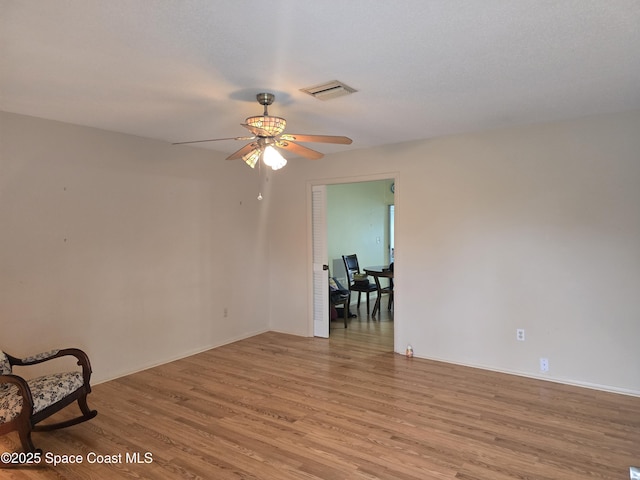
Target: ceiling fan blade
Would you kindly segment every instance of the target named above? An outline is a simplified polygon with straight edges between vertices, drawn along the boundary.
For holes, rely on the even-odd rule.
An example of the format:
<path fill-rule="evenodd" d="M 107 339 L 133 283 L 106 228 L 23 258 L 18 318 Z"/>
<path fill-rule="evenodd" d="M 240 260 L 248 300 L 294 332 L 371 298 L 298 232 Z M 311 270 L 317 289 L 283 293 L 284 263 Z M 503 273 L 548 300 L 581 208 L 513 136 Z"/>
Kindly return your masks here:
<path fill-rule="evenodd" d="M 313 159 L 313 160 L 322 158 L 324 155 L 319 152 L 295 143 L 291 141 L 286 141 L 281 139 L 276 142 L 276 146 L 309 159 Z"/>
<path fill-rule="evenodd" d="M 353 142 L 350 138 L 343 136 L 310 135 L 302 134 L 282 134 L 279 138 L 283 140 L 303 142 L 322 143 L 345 144 L 350 144 Z"/>
<path fill-rule="evenodd" d="M 239 158 L 241 158 L 252 150 L 256 148 L 258 148 L 258 144 L 254 142 L 247 144 L 243 147 L 226 158 L 226 160 L 231 160 Z"/>
<path fill-rule="evenodd" d="M 171 144 L 173 145 L 178 145 L 187 144 L 198 143 L 209 142 L 227 140 L 251 140 L 255 139 L 255 136 L 245 136 L 241 137 L 234 137 L 226 138 L 210 139 L 193 141 L 177 142 Z"/>
<path fill-rule="evenodd" d="M 244 127 L 251 131 L 255 136 L 266 137 L 272 137 L 271 133 L 264 129 L 247 124 L 240 124 Z"/>

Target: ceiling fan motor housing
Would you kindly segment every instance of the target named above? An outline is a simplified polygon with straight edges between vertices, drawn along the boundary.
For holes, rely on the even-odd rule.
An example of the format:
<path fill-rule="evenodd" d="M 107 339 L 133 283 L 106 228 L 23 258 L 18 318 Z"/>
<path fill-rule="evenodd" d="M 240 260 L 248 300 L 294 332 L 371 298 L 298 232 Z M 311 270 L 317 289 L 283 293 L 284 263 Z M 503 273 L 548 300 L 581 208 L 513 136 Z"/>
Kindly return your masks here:
<path fill-rule="evenodd" d="M 260 130 L 261 131 L 253 131 L 259 137 L 272 137 L 280 135 L 284 132 L 286 125 L 286 120 L 280 117 L 269 116 L 267 107 L 273 103 L 275 99 L 275 95 L 270 93 L 259 93 L 256 96 L 258 102 L 264 106 L 264 112 L 262 116 L 255 116 L 249 117 L 245 120 L 245 124 Z"/>
<path fill-rule="evenodd" d="M 256 97 L 258 102 L 262 105 L 265 106 L 271 105 L 274 101 L 275 99 L 275 95 L 270 93 L 258 93 Z"/>

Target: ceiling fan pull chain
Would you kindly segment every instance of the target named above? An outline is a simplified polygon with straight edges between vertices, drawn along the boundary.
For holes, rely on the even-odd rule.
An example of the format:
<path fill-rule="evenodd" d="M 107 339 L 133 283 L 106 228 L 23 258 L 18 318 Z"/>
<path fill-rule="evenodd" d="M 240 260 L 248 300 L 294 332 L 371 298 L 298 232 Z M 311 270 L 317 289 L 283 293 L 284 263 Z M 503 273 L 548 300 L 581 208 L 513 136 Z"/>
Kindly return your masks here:
<path fill-rule="evenodd" d="M 258 169 L 259 189 L 259 193 L 257 197 L 257 201 L 262 201 L 263 197 L 261 193 L 262 181 L 262 156 L 261 154 L 258 160 Z M 265 108 L 266 110 L 266 105 Z"/>

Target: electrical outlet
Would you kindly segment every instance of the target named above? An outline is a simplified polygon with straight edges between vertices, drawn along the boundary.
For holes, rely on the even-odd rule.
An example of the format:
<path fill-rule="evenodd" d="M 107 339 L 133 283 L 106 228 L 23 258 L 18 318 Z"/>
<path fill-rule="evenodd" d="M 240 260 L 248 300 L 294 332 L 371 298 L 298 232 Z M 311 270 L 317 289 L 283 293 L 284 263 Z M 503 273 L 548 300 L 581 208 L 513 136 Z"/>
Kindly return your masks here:
<path fill-rule="evenodd" d="M 540 358 L 540 371 L 543 372 L 548 372 L 549 370 L 549 360 L 546 358 Z"/>
<path fill-rule="evenodd" d="M 523 329 L 517 329 L 517 332 L 516 337 L 518 341 L 525 341 L 525 330 Z"/>
<path fill-rule="evenodd" d="M 226 318 L 228 317 L 228 309 L 226 306 L 223 311 L 223 317 Z"/>

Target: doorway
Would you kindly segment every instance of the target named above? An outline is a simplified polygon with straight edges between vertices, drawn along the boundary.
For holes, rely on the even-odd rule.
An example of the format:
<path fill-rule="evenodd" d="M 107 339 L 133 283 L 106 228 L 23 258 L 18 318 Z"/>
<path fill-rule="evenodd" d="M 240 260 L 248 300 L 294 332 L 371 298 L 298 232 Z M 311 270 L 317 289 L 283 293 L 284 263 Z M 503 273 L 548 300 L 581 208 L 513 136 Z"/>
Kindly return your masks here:
<path fill-rule="evenodd" d="M 314 264 L 320 258 L 324 258 L 323 262 L 328 266 L 331 276 L 336 278 L 342 285 L 348 288 L 348 281 L 341 255 L 357 254 L 361 269 L 370 266 L 387 265 L 394 260 L 396 200 L 395 189 L 396 178 L 391 174 L 363 179 L 338 181 L 321 185 L 325 195 L 321 204 L 312 206 L 312 223 L 314 227 L 312 252 Z M 371 318 L 367 313 L 366 299 L 363 294 L 360 310 L 356 308 L 357 296 L 353 295 L 351 311 L 359 316 L 349 322 L 364 322 L 373 327 L 381 320 L 389 321 L 388 313 Z M 325 303 L 318 298 L 325 290 L 324 285 L 319 284 L 319 288 L 314 290 L 313 304 L 321 306 L 316 311 L 321 312 Z M 314 336 L 329 336 L 329 328 L 325 334 L 318 334 L 317 319 L 314 323 Z M 323 221 L 326 232 L 320 236 L 317 230 Z M 370 309 L 374 309 L 375 295 L 372 295 Z M 336 328 L 343 324 L 333 321 L 331 328 Z M 314 265 L 314 279 L 322 279 L 318 276 Z M 386 311 L 386 296 L 382 299 Z M 319 185 L 314 185 L 314 195 Z M 391 330 L 395 329 L 395 325 L 391 323 Z"/>

